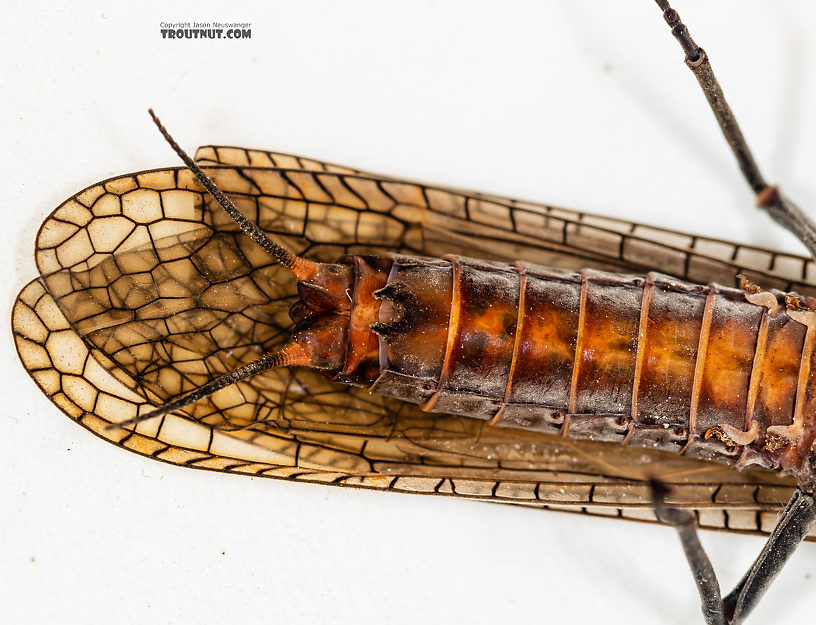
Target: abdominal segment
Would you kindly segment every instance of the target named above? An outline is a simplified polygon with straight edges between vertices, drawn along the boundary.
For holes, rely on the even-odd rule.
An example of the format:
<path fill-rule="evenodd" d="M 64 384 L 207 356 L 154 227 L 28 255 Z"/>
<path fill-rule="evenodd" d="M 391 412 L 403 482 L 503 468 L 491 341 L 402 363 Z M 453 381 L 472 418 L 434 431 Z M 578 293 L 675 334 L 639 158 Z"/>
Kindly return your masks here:
<path fill-rule="evenodd" d="M 716 285 L 696 285 L 654 272 L 642 277 L 589 270 L 570 272 L 522 263 L 504 264 L 451 256 L 440 260 L 395 256 L 377 326 L 380 337 L 380 373 L 371 391 L 419 404 L 426 411 L 466 415 L 499 425 L 666 450 L 740 466 L 750 463 L 797 473 L 812 455 L 814 429 L 808 418 L 812 384 L 809 374 L 813 340 L 808 341 L 810 310 L 789 311 L 784 294 L 762 292 L 762 298 L 745 291 Z"/>

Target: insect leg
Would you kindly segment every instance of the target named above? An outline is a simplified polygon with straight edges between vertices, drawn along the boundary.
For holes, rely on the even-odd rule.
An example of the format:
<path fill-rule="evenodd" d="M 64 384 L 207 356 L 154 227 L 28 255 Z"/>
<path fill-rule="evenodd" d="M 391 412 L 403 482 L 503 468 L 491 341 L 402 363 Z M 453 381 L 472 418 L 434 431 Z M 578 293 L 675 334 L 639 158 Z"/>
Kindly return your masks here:
<path fill-rule="evenodd" d="M 751 612 L 782 568 L 792 555 L 799 543 L 803 541 L 816 518 L 816 501 L 813 496 L 797 488 L 788 503 L 762 551 L 738 584 L 724 599 L 724 606 L 732 624 L 738 623 Z"/>
<path fill-rule="evenodd" d="M 777 188 L 770 185 L 766 182 L 757 165 L 713 71 L 708 57 L 704 50 L 697 45 L 690 36 L 686 25 L 681 22 L 679 15 L 669 4 L 668 0 L 655 0 L 662 12 L 665 20 L 683 49 L 686 56 L 686 63 L 697 79 L 746 180 L 756 195 L 756 205 L 766 210 L 775 221 L 798 237 L 816 259 L 816 225 L 792 202 L 781 194 Z"/>
<path fill-rule="evenodd" d="M 701 598 L 703 612 L 707 625 L 738 625 L 749 615 L 799 545 L 807 535 L 816 518 L 816 501 L 813 496 L 797 488 L 792 496 L 760 554 L 733 590 L 723 599 L 715 572 L 697 536 L 696 519 L 691 512 L 665 506 L 664 498 L 668 491 L 660 482 L 652 481 L 651 486 L 654 506 L 659 519 L 674 526 L 679 536 Z"/>
<path fill-rule="evenodd" d="M 677 531 L 700 595 L 704 617 L 707 625 L 729 625 L 725 613 L 725 606 L 723 601 L 719 583 L 711 563 L 698 538 L 695 517 L 690 511 L 666 507 L 664 499 L 669 490 L 660 482 L 653 479 L 650 484 L 652 492 L 652 502 L 659 520 L 673 525 Z"/>

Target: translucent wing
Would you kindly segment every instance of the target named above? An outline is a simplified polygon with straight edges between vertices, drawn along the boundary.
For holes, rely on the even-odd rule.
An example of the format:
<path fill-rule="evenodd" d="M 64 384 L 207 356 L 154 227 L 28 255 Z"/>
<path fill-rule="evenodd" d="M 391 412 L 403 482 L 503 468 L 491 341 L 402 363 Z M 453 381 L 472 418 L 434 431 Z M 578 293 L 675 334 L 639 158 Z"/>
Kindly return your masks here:
<path fill-rule="evenodd" d="M 508 260 L 525 259 L 545 265 L 581 268 L 592 262 L 592 267 L 634 271 L 660 271 L 702 284 L 714 281 L 728 285 L 737 285 L 736 274 L 741 273 L 767 289 L 774 288 L 810 295 L 816 290 L 816 265 L 811 258 L 642 224 L 539 204 L 459 190 L 409 183 L 293 155 L 232 147 L 206 146 L 198 149 L 195 159 L 204 164 L 260 167 L 335 173 L 353 178 L 381 180 L 408 185 L 417 196 L 413 205 L 441 220 L 448 219 L 442 228 L 447 237 L 457 233 L 470 238 L 462 244 L 465 250 L 484 249 L 487 257 Z M 436 224 L 428 217 L 426 238 L 432 241 Z M 441 244 L 442 251 L 452 249 L 458 242 L 449 240 Z M 473 236 L 477 234 L 483 235 L 481 246 Z"/>
<path fill-rule="evenodd" d="M 295 291 L 292 278 L 242 235 L 218 207 L 213 207 L 186 170 L 166 169 L 115 178 L 86 189 L 58 208 L 40 229 L 35 253 L 41 276 L 22 291 L 14 308 L 13 323 L 20 358 L 37 383 L 64 412 L 98 435 L 131 450 L 184 466 L 361 487 L 461 496 L 653 520 L 643 479 L 652 475 L 677 485 L 676 503 L 698 509 L 701 526 L 767 532 L 791 490 L 792 483 L 775 475 L 740 473 L 685 458 L 608 445 L 563 440 L 529 432 L 492 428 L 475 420 L 424 414 L 416 408 L 333 383 L 312 371 L 282 369 L 245 381 L 189 407 L 183 414 L 140 424 L 136 431 L 106 428 L 248 362 L 288 337 L 288 309 Z M 233 148 L 203 148 L 198 155 L 218 184 L 244 212 L 297 253 L 332 261 L 347 253 L 405 252 L 432 255 L 454 252 L 511 259 L 520 258 L 563 267 L 591 266 L 635 270 L 660 269 L 691 280 L 731 282 L 738 270 L 762 285 L 814 292 L 810 260 L 537 205 L 394 180 L 295 157 Z"/>

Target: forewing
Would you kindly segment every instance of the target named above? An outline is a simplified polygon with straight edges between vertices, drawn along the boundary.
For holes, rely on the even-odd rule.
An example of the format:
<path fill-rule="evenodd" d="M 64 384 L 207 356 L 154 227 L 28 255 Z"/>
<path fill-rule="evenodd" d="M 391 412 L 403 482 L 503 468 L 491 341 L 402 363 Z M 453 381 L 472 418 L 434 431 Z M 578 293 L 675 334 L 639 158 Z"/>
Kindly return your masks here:
<path fill-rule="evenodd" d="M 333 383 L 312 371 L 280 369 L 230 387 L 176 415 L 140 424 L 136 432 L 106 428 L 252 360 L 288 337 L 287 311 L 295 291 L 291 277 L 246 239 L 217 206 L 213 207 L 186 170 L 168 169 L 120 177 L 82 191 L 55 211 L 38 235 L 37 260 L 42 277 L 23 290 L 14 311 L 14 329 L 21 358 L 37 382 L 62 410 L 99 435 L 129 449 L 188 466 L 382 489 L 455 495 L 653 519 L 642 480 L 653 475 L 678 485 L 676 503 L 699 509 L 701 525 L 759 531 L 769 528 L 792 486 L 774 476 L 742 474 L 677 456 L 560 439 L 534 433 L 494 428 L 468 418 L 429 416 L 416 408 Z M 216 166 L 209 171 L 242 211 L 293 250 L 315 259 L 335 260 L 345 253 L 476 253 L 468 243 L 477 232 L 507 259 L 524 258 L 561 266 L 585 266 L 593 255 L 601 266 L 638 270 L 620 251 L 644 242 L 616 222 L 546 207 L 392 180 L 293 157 L 238 150 L 253 166 Z M 685 254 L 687 268 L 730 264 L 677 247 L 664 255 Z M 542 228 L 538 238 L 517 226 L 536 219 Z M 254 164 L 262 159 L 289 159 L 283 168 Z M 563 252 L 572 243 L 591 240 L 595 245 L 573 246 L 577 259 Z M 614 249 L 596 244 L 609 239 Z"/>
<path fill-rule="evenodd" d="M 436 228 L 442 227 L 444 237 L 440 254 L 462 247 L 473 257 L 474 247 L 484 256 L 506 260 L 523 259 L 545 265 L 573 269 L 586 267 L 635 272 L 660 271 L 692 282 L 737 285 L 736 275 L 741 273 L 764 288 L 798 292 L 807 295 L 816 294 L 816 264 L 808 257 L 601 216 L 551 206 L 484 194 L 406 182 L 312 159 L 275 152 L 220 146 L 199 147 L 196 157 L 201 163 L 333 173 L 353 179 L 369 179 L 409 185 L 400 197 L 426 215 L 426 237 L 436 249 Z M 445 222 L 441 227 L 430 215 Z"/>

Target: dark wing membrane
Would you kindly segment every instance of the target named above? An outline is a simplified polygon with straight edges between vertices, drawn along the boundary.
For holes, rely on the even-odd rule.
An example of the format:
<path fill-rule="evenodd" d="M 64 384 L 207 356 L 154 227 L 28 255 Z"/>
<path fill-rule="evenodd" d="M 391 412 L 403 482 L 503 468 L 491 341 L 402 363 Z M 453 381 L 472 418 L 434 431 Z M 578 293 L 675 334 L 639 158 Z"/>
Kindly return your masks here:
<path fill-rule="evenodd" d="M 227 388 L 178 414 L 142 423 L 135 430 L 105 429 L 252 360 L 286 339 L 289 321 L 286 313 L 296 289 L 290 276 L 247 240 L 217 206 L 213 208 L 187 170 L 167 169 L 119 177 L 86 189 L 57 209 L 39 231 L 36 257 L 41 276 L 21 293 L 12 318 L 20 358 L 39 385 L 63 411 L 95 433 L 123 447 L 176 464 L 259 475 L 381 489 L 453 495 L 654 520 L 642 480 L 651 475 L 677 485 L 675 503 L 697 509 L 701 526 L 767 532 L 793 484 L 775 475 L 742 473 L 681 457 L 616 446 L 563 440 L 531 432 L 494 428 L 470 419 L 423 414 L 417 408 L 332 383 L 312 371 L 280 369 Z M 615 231 L 587 223 L 587 217 L 543 207 L 360 174 L 302 159 L 286 167 L 214 166 L 209 172 L 244 212 L 291 249 L 315 259 L 335 260 L 345 253 L 475 253 L 465 237 L 484 232 L 506 258 L 573 260 L 547 238 L 548 232 L 578 232 L 604 266 L 638 269 L 598 244 Z M 542 226 L 542 239 L 518 232 L 519 214 L 534 216 Z M 577 265 L 589 264 L 581 247 Z M 618 242 L 631 236 L 617 233 Z"/>

